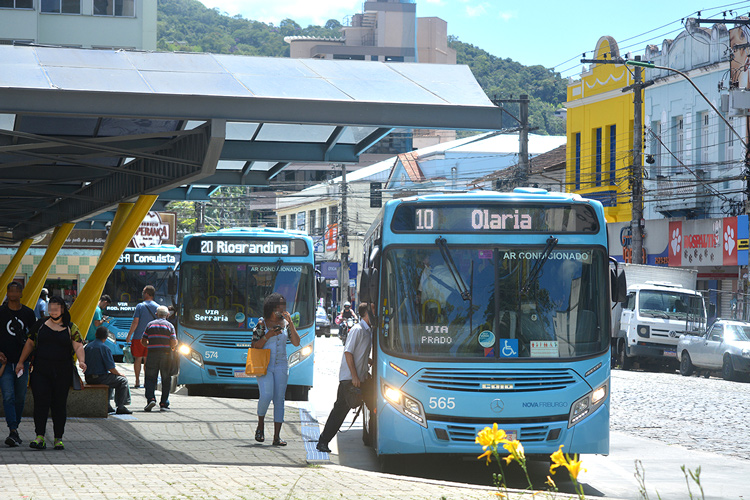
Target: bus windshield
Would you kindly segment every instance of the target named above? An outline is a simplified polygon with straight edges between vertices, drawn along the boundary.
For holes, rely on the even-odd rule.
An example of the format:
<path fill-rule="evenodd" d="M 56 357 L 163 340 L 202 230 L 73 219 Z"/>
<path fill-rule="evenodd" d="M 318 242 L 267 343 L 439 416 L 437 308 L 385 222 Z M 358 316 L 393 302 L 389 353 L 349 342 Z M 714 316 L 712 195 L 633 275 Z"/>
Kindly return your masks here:
<path fill-rule="evenodd" d="M 173 298 L 168 293 L 168 279 L 175 273 L 170 269 L 149 270 L 127 269 L 120 269 L 114 269 L 108 278 L 103 293 L 109 295 L 113 302 L 107 308 L 107 314 L 114 317 L 132 317 L 136 305 L 142 301 L 142 291 L 145 286 L 150 285 L 154 286 L 156 291 L 155 301 L 159 304 L 166 305 L 173 305 Z"/>
<path fill-rule="evenodd" d="M 447 263 L 438 247 L 389 248 L 384 263 L 385 289 L 384 326 L 380 332 L 383 348 L 392 354 L 421 358 L 570 358 L 600 353 L 609 347 L 607 257 L 603 249 L 556 246 L 549 251 L 543 246 L 530 248 L 506 247 L 482 248 L 450 245 Z M 465 283 L 468 293 L 460 293 L 460 281 Z"/>
<path fill-rule="evenodd" d="M 215 259 L 209 262 L 182 262 L 180 279 L 182 289 L 180 322 L 187 326 L 216 330 L 241 330 L 254 327 L 258 318 L 263 315 L 263 301 L 270 293 L 279 292 L 287 299 L 287 309 L 293 316 L 299 312 L 299 327 L 307 327 L 313 324 L 315 302 L 313 270 L 311 265 L 271 263 L 257 264 L 220 262 Z"/>

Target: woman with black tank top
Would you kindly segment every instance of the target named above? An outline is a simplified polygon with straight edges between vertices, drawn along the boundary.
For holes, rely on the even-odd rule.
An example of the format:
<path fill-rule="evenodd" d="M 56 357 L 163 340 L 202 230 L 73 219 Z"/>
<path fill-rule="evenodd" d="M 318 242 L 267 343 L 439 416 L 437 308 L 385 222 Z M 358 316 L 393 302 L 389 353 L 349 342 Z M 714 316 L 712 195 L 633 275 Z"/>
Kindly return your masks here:
<path fill-rule="evenodd" d="M 85 372 L 86 368 L 82 337 L 76 325 L 72 323 L 65 301 L 60 297 L 51 297 L 48 306 L 49 316 L 38 321 L 31 330 L 17 365 L 19 370 L 23 368 L 23 363 L 33 352 L 34 356 L 31 366 L 30 383 L 34 399 L 34 417 L 36 438 L 30 443 L 30 447 L 40 450 L 46 448 L 45 435 L 48 416 L 51 410 L 54 434 L 54 450 L 64 450 L 63 437 L 67 415 L 66 407 L 69 389 L 72 383 L 75 370 L 73 354 L 77 355 L 81 370 Z"/>

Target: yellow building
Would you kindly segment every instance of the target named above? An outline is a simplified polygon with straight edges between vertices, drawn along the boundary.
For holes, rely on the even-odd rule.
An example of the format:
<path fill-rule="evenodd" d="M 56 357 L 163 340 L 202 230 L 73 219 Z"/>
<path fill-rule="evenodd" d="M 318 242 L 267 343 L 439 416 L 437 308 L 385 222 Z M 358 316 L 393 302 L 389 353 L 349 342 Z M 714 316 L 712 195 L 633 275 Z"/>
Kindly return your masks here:
<path fill-rule="evenodd" d="M 579 193 L 583 196 L 601 201 L 605 208 L 605 216 L 610 223 L 631 220 L 631 189 L 629 177 L 632 162 L 634 109 L 632 92 L 622 92 L 623 88 L 633 83 L 632 69 L 620 64 L 594 64 L 577 80 L 569 83 L 567 90 L 567 153 L 566 182 L 569 192 Z M 593 59 L 616 59 L 621 56 L 616 42 L 612 37 L 602 36 L 597 43 Z"/>

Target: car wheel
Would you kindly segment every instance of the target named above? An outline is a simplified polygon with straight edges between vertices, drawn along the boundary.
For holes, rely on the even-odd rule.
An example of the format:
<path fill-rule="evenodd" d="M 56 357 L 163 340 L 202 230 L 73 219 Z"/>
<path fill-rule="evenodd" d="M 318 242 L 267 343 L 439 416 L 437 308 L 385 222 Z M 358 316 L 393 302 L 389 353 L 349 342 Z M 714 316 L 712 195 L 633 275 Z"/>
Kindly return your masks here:
<path fill-rule="evenodd" d="M 626 349 L 626 345 L 624 341 L 619 343 L 618 350 L 618 360 L 620 369 L 625 370 L 630 370 L 632 367 L 632 360 L 627 356 Z"/>
<path fill-rule="evenodd" d="M 694 364 L 693 366 L 689 353 L 683 350 L 679 370 L 682 376 L 689 376 L 693 374 L 694 368 Z"/>
<path fill-rule="evenodd" d="M 732 363 L 731 358 L 727 355 L 724 356 L 722 371 L 722 376 L 725 380 L 730 381 L 735 380 L 735 372 Z"/>

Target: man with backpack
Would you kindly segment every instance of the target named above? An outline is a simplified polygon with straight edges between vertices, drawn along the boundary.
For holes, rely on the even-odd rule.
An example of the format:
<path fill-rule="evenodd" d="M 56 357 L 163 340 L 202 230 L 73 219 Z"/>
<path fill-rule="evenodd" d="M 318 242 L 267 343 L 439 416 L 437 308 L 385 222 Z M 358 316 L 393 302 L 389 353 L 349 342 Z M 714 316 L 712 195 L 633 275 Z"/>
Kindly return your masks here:
<path fill-rule="evenodd" d="M 141 339 L 146 328 L 149 323 L 157 318 L 156 311 L 159 305 L 154 301 L 155 293 L 155 288 L 151 285 L 146 285 L 142 291 L 143 301 L 136 306 L 131 326 L 125 342 L 131 343 L 131 352 L 134 358 L 135 388 L 140 388 L 140 375 L 142 363 L 147 355 L 147 348 L 141 343 Z"/>

